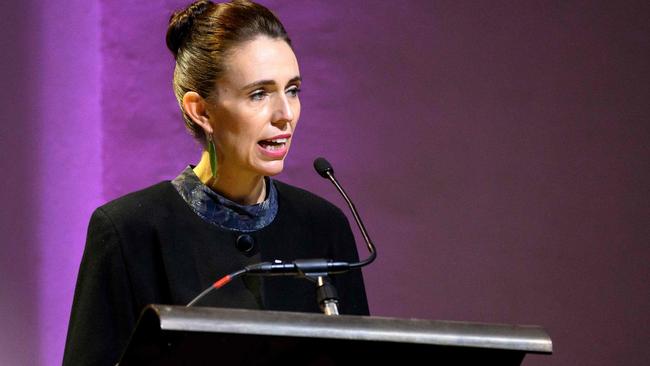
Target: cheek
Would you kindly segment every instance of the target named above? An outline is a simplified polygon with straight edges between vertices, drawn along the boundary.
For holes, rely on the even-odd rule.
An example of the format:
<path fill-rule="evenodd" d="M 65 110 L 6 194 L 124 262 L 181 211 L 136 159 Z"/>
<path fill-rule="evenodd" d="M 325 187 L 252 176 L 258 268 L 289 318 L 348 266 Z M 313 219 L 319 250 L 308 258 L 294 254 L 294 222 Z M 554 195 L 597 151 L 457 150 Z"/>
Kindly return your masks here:
<path fill-rule="evenodd" d="M 259 114 L 244 108 L 227 111 L 230 113 L 224 113 L 219 116 L 219 122 L 216 127 L 216 132 L 224 145 L 228 145 L 228 149 L 233 150 L 240 150 L 251 140 L 255 139 L 259 131 L 256 131 L 256 125 L 254 121 L 259 118 Z"/>

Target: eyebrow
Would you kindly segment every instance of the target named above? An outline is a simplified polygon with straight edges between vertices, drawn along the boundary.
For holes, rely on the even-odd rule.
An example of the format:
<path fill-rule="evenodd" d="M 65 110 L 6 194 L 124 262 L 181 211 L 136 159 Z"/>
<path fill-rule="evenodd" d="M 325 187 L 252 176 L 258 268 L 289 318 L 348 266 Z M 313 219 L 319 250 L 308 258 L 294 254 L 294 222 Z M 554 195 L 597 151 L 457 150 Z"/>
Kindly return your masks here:
<path fill-rule="evenodd" d="M 249 84 L 243 87 L 242 90 L 245 90 L 250 89 L 256 87 L 271 85 L 275 84 L 275 80 L 260 80 Z M 290 81 L 286 84 L 288 85 L 302 80 L 301 76 L 296 76 L 289 80 Z"/>

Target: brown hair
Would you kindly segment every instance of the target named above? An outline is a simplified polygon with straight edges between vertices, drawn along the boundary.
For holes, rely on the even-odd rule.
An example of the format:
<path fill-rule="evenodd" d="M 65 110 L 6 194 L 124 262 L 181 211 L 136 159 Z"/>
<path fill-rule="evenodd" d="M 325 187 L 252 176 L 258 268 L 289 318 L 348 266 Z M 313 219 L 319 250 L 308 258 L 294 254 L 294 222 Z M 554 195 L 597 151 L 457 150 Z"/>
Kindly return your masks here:
<path fill-rule="evenodd" d="M 200 0 L 189 5 L 186 9 L 178 11 L 171 15 L 166 36 L 166 43 L 176 60 L 173 81 L 174 92 L 182 112 L 186 126 L 192 135 L 205 145 L 205 135 L 203 129 L 194 122 L 184 110 L 182 100 L 185 93 L 191 91 L 197 92 L 200 96 L 206 99 L 212 96 L 216 82 L 223 74 L 225 69 L 225 61 L 231 49 L 238 44 L 251 40 L 260 35 L 285 40 L 291 47 L 291 42 L 283 26 L 277 17 L 266 7 L 249 1 L 239 0 L 216 4 L 207 0 Z"/>

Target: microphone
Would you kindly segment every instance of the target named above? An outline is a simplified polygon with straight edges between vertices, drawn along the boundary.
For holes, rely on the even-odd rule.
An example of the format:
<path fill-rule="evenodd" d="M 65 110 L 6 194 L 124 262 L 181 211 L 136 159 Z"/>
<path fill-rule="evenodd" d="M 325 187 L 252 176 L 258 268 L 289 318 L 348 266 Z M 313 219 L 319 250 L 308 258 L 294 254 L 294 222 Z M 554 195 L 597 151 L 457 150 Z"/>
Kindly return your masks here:
<path fill-rule="evenodd" d="M 286 275 L 313 275 L 320 274 L 324 275 L 329 274 L 344 273 L 350 269 L 350 264 L 342 261 L 334 261 L 330 259 L 298 259 L 288 263 L 277 260 L 270 262 L 264 262 L 251 265 L 245 267 L 246 273 L 251 274 L 264 274 L 273 276 Z"/>
<path fill-rule="evenodd" d="M 376 250 L 354 205 L 335 177 L 333 167 L 326 159 L 319 157 L 313 163 L 315 169 L 318 174 L 332 182 L 344 199 L 351 210 L 356 223 L 360 230 L 370 254 L 365 260 L 355 263 L 351 263 L 329 259 L 298 259 L 291 262 L 285 262 L 278 260 L 271 262 L 265 262 L 249 265 L 240 270 L 224 276 L 205 290 L 186 305 L 188 307 L 192 306 L 211 291 L 222 287 L 241 275 L 249 274 L 253 275 L 286 276 L 317 277 L 319 285 L 319 303 L 323 303 L 325 314 L 338 314 L 336 292 L 328 282 L 322 279 L 330 274 L 336 274 L 363 267 L 373 262 L 376 258 Z M 244 238 L 240 236 L 237 241 L 238 246 L 247 242 L 249 238 Z"/>
<path fill-rule="evenodd" d="M 333 177 L 334 171 L 332 165 L 324 158 L 320 157 L 316 159 L 315 159 L 313 163 L 313 165 L 317 173 L 324 178 L 329 178 L 328 173 L 332 175 Z"/>
<path fill-rule="evenodd" d="M 376 249 L 369 236 L 355 206 L 334 175 L 334 170 L 331 164 L 323 157 L 319 157 L 313 161 L 314 168 L 319 175 L 331 181 L 345 200 L 351 210 L 356 223 L 360 230 L 371 255 L 366 259 L 357 263 L 350 263 L 339 261 L 335 261 L 328 259 L 301 259 L 288 263 L 277 260 L 273 262 L 267 262 L 255 264 L 245 267 L 247 272 L 251 274 L 282 275 L 301 275 L 317 273 L 328 274 L 342 273 L 351 269 L 360 268 L 373 262 L 376 258 Z"/>
<path fill-rule="evenodd" d="M 355 221 L 360 230 L 367 247 L 370 253 L 370 256 L 364 260 L 358 263 L 349 264 L 351 269 L 365 266 L 373 262 L 376 258 L 376 249 L 370 238 L 360 217 L 353 203 L 340 184 L 334 175 L 334 170 L 331 164 L 323 157 L 319 157 L 313 161 L 313 165 L 317 173 L 323 177 L 331 181 L 339 192 L 343 197 L 350 209 L 353 215 Z"/>

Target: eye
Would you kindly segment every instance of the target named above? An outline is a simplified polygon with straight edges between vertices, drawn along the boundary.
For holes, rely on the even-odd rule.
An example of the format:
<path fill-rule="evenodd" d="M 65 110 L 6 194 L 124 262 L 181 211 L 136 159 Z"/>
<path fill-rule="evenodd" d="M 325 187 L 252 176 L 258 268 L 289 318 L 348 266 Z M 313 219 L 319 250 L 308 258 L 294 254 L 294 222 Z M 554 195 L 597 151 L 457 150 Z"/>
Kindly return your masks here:
<path fill-rule="evenodd" d="M 295 87 L 288 90 L 287 89 L 287 94 L 288 92 L 290 96 L 294 97 L 298 97 L 298 95 L 301 91 L 301 89 L 297 87 Z"/>
<path fill-rule="evenodd" d="M 250 99 L 254 101 L 261 101 L 267 94 L 267 92 L 263 90 L 259 90 L 257 91 L 256 91 L 249 96 Z"/>

